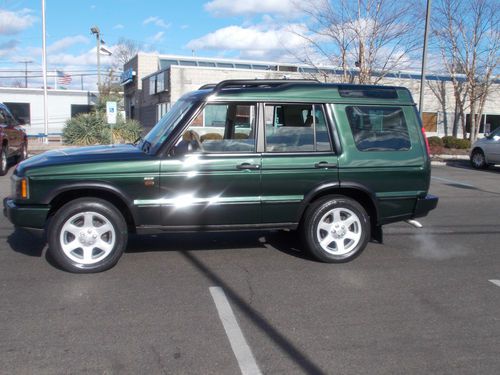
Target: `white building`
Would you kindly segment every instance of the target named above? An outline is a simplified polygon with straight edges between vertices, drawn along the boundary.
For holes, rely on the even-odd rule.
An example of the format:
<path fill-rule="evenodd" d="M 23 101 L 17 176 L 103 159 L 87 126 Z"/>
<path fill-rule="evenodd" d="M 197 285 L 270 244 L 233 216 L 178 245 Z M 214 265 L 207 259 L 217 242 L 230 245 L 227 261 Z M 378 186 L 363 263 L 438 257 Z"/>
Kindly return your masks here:
<path fill-rule="evenodd" d="M 39 137 L 43 136 L 45 131 L 44 124 L 43 89 L 27 88 L 12 88 L 0 87 L 0 101 L 7 105 L 15 117 L 20 120 L 29 137 Z M 66 121 L 80 113 L 85 113 L 91 111 L 95 106 L 97 99 L 97 92 L 93 92 L 76 90 L 56 90 L 48 89 L 48 136 L 58 136 L 61 134 Z"/>
<path fill-rule="evenodd" d="M 169 107 L 179 99 L 184 93 L 198 89 L 202 85 L 219 82 L 228 79 L 280 79 L 285 76 L 291 79 L 315 78 L 321 81 L 336 82 L 342 71 L 337 67 L 324 66 L 319 69 L 307 65 L 275 62 L 253 61 L 185 56 L 146 54 L 140 53 L 125 64 L 121 82 L 124 88 L 125 109 L 128 118 L 135 118 L 147 129 L 153 126 Z M 423 121 L 428 135 L 437 135 L 442 136 L 450 133 L 454 118 L 454 99 L 452 85 L 450 76 L 430 74 L 427 77 L 428 83 L 424 91 L 424 106 Z M 418 101 L 420 90 L 420 72 L 390 72 L 381 80 L 380 84 L 407 87 L 411 92 L 415 101 Z M 500 125 L 500 82 L 496 82 L 485 106 L 481 124 L 480 132 L 484 131 L 484 123 L 489 124 L 485 131 L 492 130 Z M 431 85 L 439 85 L 444 84 L 444 100 L 439 100 L 431 89 Z M 354 68 L 350 73 L 354 75 L 358 73 Z M 459 135 L 463 134 L 460 128 Z"/>

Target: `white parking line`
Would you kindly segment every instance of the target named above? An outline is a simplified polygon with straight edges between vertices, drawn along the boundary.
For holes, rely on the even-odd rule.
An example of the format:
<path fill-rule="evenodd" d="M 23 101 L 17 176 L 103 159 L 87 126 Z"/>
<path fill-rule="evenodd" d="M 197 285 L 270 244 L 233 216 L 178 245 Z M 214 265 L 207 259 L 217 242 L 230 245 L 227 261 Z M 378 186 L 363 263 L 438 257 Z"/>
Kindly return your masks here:
<path fill-rule="evenodd" d="M 230 305 L 222 288 L 218 287 L 210 287 L 209 289 L 217 309 L 221 321 L 223 325 L 231 346 L 239 365 L 242 375 L 260 375 L 262 374 L 257 364 L 252 352 L 245 339 Z"/>
<path fill-rule="evenodd" d="M 444 182 L 451 183 L 457 185 L 465 186 L 466 187 L 475 188 L 475 186 L 469 184 L 456 181 L 444 178 L 432 176 L 431 179 L 432 179 Z"/>
<path fill-rule="evenodd" d="M 490 282 L 500 287 L 500 280 L 497 280 L 493 279 L 488 281 L 490 281 Z"/>

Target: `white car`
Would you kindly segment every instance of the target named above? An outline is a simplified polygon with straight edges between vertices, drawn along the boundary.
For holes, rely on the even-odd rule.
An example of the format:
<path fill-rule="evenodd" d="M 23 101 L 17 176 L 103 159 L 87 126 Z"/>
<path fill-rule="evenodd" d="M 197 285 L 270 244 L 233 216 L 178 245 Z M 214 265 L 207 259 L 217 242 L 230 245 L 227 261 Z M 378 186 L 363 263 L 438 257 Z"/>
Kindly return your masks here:
<path fill-rule="evenodd" d="M 491 165 L 500 164 L 500 126 L 491 133 L 487 135 L 483 138 L 478 140 L 472 145 L 470 157 L 471 165 L 475 168 L 479 169 L 486 168 Z"/>

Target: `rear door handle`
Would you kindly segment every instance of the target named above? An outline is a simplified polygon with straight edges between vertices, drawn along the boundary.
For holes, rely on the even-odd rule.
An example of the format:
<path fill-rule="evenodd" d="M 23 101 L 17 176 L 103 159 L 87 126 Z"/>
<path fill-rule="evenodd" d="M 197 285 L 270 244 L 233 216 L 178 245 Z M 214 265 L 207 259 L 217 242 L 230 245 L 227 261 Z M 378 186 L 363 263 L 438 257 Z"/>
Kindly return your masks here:
<path fill-rule="evenodd" d="M 315 168 L 337 168 L 337 164 L 335 163 L 330 163 L 322 161 L 322 162 L 315 163 Z"/>
<path fill-rule="evenodd" d="M 260 165 L 260 164 L 243 163 L 238 165 L 237 164 L 237 169 L 244 170 L 259 170 L 261 166 Z"/>

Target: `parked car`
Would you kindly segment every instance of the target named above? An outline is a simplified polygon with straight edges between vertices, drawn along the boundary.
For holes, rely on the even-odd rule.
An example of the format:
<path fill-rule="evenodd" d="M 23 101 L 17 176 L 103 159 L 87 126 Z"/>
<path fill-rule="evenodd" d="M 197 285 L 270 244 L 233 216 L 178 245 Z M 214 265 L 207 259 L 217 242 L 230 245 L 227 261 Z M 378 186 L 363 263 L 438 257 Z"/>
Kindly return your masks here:
<path fill-rule="evenodd" d="M 491 165 L 500 164 L 500 126 L 492 132 L 488 134 L 483 138 L 479 139 L 473 144 L 471 148 L 470 159 L 471 164 L 474 168 L 481 169 L 486 168 Z"/>
<path fill-rule="evenodd" d="M 430 179 L 430 161 L 425 136 L 410 93 L 406 88 L 331 84 L 297 80 L 262 80 L 238 81 L 230 80 L 184 95 L 145 137 L 135 145 L 97 146 L 46 152 L 19 163 L 12 178 L 14 196 L 4 199 L 4 213 L 16 226 L 46 229 L 50 254 L 61 267 L 72 272 L 96 272 L 105 270 L 116 264 L 126 246 L 128 233 L 146 230 L 181 231 L 264 229 L 300 230 L 306 247 L 317 260 L 336 263 L 349 261 L 360 255 L 370 238 L 382 242 L 382 225 L 424 216 L 437 205 L 438 198 L 428 194 Z"/>
<path fill-rule="evenodd" d="M 27 157 L 28 147 L 27 137 L 26 134 L 16 119 L 12 115 L 8 108 L 2 103 L 0 103 L 0 142 L 1 146 L 0 153 L 0 175 L 2 176 L 6 174 L 8 170 L 9 159 L 13 157 L 17 159 L 18 161 L 23 160 Z"/>

